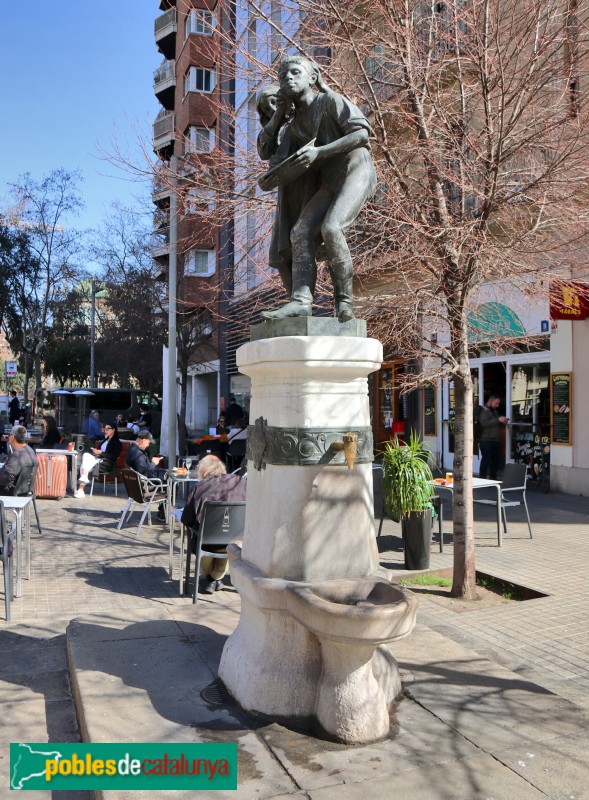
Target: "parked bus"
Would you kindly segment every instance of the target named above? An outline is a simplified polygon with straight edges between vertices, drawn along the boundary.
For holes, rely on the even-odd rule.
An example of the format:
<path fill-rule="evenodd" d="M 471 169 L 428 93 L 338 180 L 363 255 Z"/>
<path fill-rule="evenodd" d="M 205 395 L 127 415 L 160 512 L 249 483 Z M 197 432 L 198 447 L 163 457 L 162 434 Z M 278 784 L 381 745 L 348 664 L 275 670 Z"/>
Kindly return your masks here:
<path fill-rule="evenodd" d="M 90 411 L 95 410 L 99 412 L 101 422 L 112 421 L 120 414 L 130 421 L 137 420 L 141 412 L 140 407 L 147 406 L 152 416 L 151 431 L 156 438 L 160 435 L 161 427 L 162 407 L 161 400 L 151 393 L 142 390 L 118 388 L 114 389 L 96 388 L 89 390 L 83 390 L 78 387 L 67 387 L 63 389 L 55 387 L 48 394 L 48 400 L 61 430 L 66 434 L 86 432 L 80 425 L 85 425 Z"/>

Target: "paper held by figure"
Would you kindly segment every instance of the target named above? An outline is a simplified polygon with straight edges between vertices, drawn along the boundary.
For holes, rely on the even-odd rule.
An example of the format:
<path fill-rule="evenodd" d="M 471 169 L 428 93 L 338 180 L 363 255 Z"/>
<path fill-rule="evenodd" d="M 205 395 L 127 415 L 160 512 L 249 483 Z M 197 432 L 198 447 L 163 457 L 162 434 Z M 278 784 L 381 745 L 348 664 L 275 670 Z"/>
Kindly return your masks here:
<path fill-rule="evenodd" d="M 309 148 L 314 146 L 316 139 L 314 138 L 293 154 L 268 171 L 259 179 L 258 184 L 263 191 L 270 191 L 280 186 L 286 186 L 294 180 L 302 175 L 307 171 L 308 167 L 298 164 L 294 164 L 295 159 L 302 153 Z"/>

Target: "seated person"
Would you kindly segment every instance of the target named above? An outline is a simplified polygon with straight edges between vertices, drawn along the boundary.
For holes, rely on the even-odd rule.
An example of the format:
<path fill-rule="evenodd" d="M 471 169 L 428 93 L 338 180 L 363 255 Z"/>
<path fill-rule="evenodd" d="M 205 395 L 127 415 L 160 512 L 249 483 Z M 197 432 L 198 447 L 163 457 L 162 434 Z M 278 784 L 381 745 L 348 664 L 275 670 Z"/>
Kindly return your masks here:
<path fill-rule="evenodd" d="M 46 415 L 43 419 L 44 436 L 40 444 L 41 448 L 53 449 L 54 448 L 61 443 L 62 439 L 61 433 L 59 431 L 55 418 L 50 415 Z"/>
<path fill-rule="evenodd" d="M 220 414 L 217 421 L 216 430 L 216 434 L 219 435 L 228 434 L 228 428 L 226 424 L 226 419 L 224 415 Z"/>
<path fill-rule="evenodd" d="M 137 423 L 140 429 L 151 431 L 152 421 L 152 415 L 147 405 L 140 405 L 140 414 L 137 420 Z"/>
<path fill-rule="evenodd" d="M 99 419 L 99 411 L 91 411 L 88 421 L 88 427 L 87 434 L 89 442 L 92 445 L 96 441 L 105 439 Z"/>
<path fill-rule="evenodd" d="M 202 519 L 204 511 L 204 503 L 209 500 L 246 501 L 246 479 L 241 476 L 226 474 L 226 468 L 222 461 L 215 455 L 208 455 L 199 462 L 197 470 L 197 476 L 198 482 L 190 493 L 181 517 L 181 522 L 186 526 L 192 528 L 198 528 Z M 201 560 L 201 573 L 204 577 L 203 591 L 207 594 L 212 594 L 223 587 L 222 579 L 228 569 L 228 559 L 217 559 L 203 556 Z M 219 552 L 225 552 L 225 548 L 220 548 Z"/>
<path fill-rule="evenodd" d="M 243 418 L 237 422 L 236 427 L 231 430 L 228 435 L 228 443 L 238 440 L 247 440 L 247 425 L 246 420 Z"/>
<path fill-rule="evenodd" d="M 37 458 L 33 449 L 27 445 L 27 431 L 23 426 L 17 425 L 12 428 L 9 437 L 8 443 L 12 452 L 6 459 L 4 463 L 4 467 L 0 470 L 0 495 L 10 496 L 16 484 L 23 467 L 37 464 Z"/>
<path fill-rule="evenodd" d="M 95 475 L 111 473 L 122 450 L 122 446 L 118 433 L 115 421 L 104 425 L 104 434 L 106 437 L 99 448 L 92 447 L 90 451 L 83 454 L 80 471 L 79 486 L 78 490 L 74 493 L 74 497 L 80 499 L 85 497 L 85 486 L 90 480 L 90 475 L 91 471 Z"/>
<path fill-rule="evenodd" d="M 153 478 L 165 481 L 166 477 L 165 471 L 160 465 L 163 460 L 163 456 L 155 456 L 151 457 L 147 451 L 149 444 L 155 440 L 150 431 L 143 429 L 138 432 L 136 440 L 128 448 L 125 461 L 127 466 L 148 478 Z M 166 521 L 166 516 L 164 503 L 160 503 L 158 508 L 157 517 L 160 521 Z"/>
<path fill-rule="evenodd" d="M 163 456 L 155 456 L 151 457 L 147 451 L 149 446 L 154 440 L 153 436 L 148 430 L 145 429 L 138 431 L 136 441 L 129 446 L 126 456 L 126 465 L 143 475 L 149 478 L 154 478 L 166 480 L 165 470 L 160 465 L 163 460 Z"/>

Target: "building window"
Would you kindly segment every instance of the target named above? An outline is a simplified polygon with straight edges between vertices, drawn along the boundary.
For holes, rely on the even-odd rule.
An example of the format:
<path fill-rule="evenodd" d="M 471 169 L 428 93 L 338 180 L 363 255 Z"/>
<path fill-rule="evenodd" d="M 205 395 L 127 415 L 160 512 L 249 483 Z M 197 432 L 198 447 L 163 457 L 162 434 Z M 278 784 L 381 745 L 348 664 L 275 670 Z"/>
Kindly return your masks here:
<path fill-rule="evenodd" d="M 204 9 L 192 9 L 186 19 L 185 34 L 187 38 L 190 34 L 207 35 L 212 35 L 215 27 L 215 17 L 212 11 Z"/>
<path fill-rule="evenodd" d="M 216 207 L 216 195 L 214 190 L 210 189 L 202 189 L 192 188 L 187 191 L 184 200 L 184 211 L 185 215 L 202 215 L 210 212 L 214 212 Z"/>
<path fill-rule="evenodd" d="M 184 88 L 185 96 L 189 91 L 211 93 L 215 87 L 216 83 L 216 74 L 215 70 L 205 69 L 201 67 L 191 66 L 188 70 L 185 76 L 185 84 Z"/>
<path fill-rule="evenodd" d="M 215 130 L 204 127 L 194 126 L 189 126 L 185 133 L 185 153 L 203 153 L 213 151 L 215 144 Z"/>
<path fill-rule="evenodd" d="M 216 270 L 216 255 L 215 250 L 191 250 L 186 253 L 184 263 L 184 275 L 193 275 L 202 277 L 210 276 L 214 274 Z"/>

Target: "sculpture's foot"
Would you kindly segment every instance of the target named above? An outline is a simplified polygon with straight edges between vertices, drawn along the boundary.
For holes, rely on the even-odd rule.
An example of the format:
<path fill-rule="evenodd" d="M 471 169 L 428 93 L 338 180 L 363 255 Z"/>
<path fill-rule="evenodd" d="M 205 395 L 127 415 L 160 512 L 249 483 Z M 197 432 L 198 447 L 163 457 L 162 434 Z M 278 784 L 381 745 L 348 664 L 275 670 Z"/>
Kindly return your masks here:
<path fill-rule="evenodd" d="M 278 320 L 293 317 L 304 317 L 312 315 L 312 309 L 311 304 L 297 301 L 291 301 L 275 311 L 265 311 L 260 313 L 263 320 Z"/>
<path fill-rule="evenodd" d="M 341 324 L 342 323 L 355 319 L 352 309 L 352 305 L 348 302 L 343 301 L 339 303 L 338 302 L 336 311 L 338 320 Z"/>

